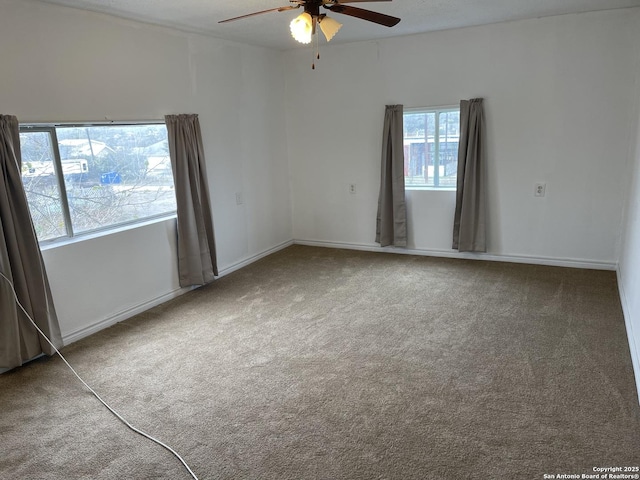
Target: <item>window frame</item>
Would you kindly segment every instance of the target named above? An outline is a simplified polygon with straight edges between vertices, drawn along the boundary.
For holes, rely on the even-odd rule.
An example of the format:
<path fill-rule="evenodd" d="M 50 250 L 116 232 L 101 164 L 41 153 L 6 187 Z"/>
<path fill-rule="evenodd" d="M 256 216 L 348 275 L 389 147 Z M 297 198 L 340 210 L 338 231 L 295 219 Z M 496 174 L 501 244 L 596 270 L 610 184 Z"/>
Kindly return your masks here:
<path fill-rule="evenodd" d="M 457 112 L 459 115 L 460 109 L 460 105 L 442 105 L 440 106 L 416 107 L 403 107 L 403 126 L 404 124 L 404 114 L 435 113 L 435 122 L 434 131 L 437 133 L 434 137 L 434 147 L 435 151 L 434 158 L 434 174 L 440 165 L 439 130 L 439 113 Z M 427 185 L 410 185 L 406 183 L 406 176 L 404 176 L 405 186 L 405 190 L 451 191 L 457 191 L 457 181 L 455 186 Z M 403 150 L 405 139 L 403 127 Z M 425 138 L 428 137 L 425 130 Z"/>
<path fill-rule="evenodd" d="M 49 134 L 52 146 L 53 164 L 60 196 L 63 217 L 67 234 L 42 240 L 38 239 L 39 244 L 43 247 L 69 243 L 78 240 L 116 233 L 124 229 L 141 227 L 151 222 L 171 219 L 177 217 L 177 210 L 152 215 L 139 219 L 124 221 L 100 227 L 84 230 L 80 232 L 74 232 L 64 177 L 56 128 L 124 127 L 129 126 L 162 125 L 166 126 L 166 122 L 162 120 L 142 120 L 136 121 L 76 122 L 19 123 L 19 133 L 34 133 L 41 132 Z"/>

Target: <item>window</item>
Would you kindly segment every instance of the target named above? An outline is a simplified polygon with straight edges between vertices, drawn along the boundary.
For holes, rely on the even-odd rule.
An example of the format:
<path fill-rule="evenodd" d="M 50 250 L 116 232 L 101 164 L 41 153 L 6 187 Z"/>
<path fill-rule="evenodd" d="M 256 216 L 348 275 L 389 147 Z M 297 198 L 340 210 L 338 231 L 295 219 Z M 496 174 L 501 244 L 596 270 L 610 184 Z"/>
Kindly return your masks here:
<path fill-rule="evenodd" d="M 22 125 L 20 132 L 22 156 L 22 179 L 38 239 L 44 241 L 96 231 L 174 213 L 176 204 L 168 146 L 166 126 L 162 124 L 135 124 L 131 125 L 48 126 L 36 125 Z"/>
<path fill-rule="evenodd" d="M 405 110 L 403 115 L 404 131 L 404 166 L 405 186 L 409 188 L 414 187 L 455 188 L 457 179 L 457 162 L 459 135 L 459 107 L 414 109 Z"/>

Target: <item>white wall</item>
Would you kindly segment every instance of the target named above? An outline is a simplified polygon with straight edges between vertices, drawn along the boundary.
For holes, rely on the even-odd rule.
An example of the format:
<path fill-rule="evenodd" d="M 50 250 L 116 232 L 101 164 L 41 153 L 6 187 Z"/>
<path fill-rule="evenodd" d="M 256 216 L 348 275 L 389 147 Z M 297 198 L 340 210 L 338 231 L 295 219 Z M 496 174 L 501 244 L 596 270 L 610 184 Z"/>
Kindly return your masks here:
<path fill-rule="evenodd" d="M 629 171 L 630 185 L 624 220 L 618 274 L 618 281 L 627 329 L 631 354 L 634 365 L 639 398 L 640 398 L 640 297 L 638 293 L 640 289 L 640 107 L 636 113 L 635 124 L 637 128 L 635 132 L 635 139 L 631 142 Z M 640 51 L 638 51 L 634 60 L 638 69 L 638 80 L 635 97 L 640 100 Z M 640 28 L 637 36 L 640 36 Z"/>
<path fill-rule="evenodd" d="M 161 119 L 168 113 L 199 113 L 207 162 L 220 270 L 228 271 L 244 261 L 290 241 L 292 234 L 285 123 L 283 60 L 280 52 L 238 44 L 87 12 L 24 0 L 0 0 L 0 112 L 17 115 L 21 122 L 129 120 Z M 44 256 L 64 337 L 72 340 L 180 293 L 176 270 L 174 219 L 131 230 L 44 250 Z M 243 193 L 244 205 L 236 205 L 236 191 Z"/>
<path fill-rule="evenodd" d="M 512 22 L 345 45 L 321 46 L 321 58 L 312 71 L 310 49 L 286 52 L 288 144 L 292 178 L 295 240 L 374 247 L 382 123 L 385 104 L 402 104 L 408 107 L 451 105 L 468 98 L 484 97 L 488 132 L 488 252 L 494 256 L 607 268 L 615 268 L 624 198 L 630 112 L 637 98 L 632 95 L 636 71 L 630 60 L 638 46 L 636 30 L 640 27 L 640 8 Z M 409 248 L 439 254 L 452 254 L 451 237 L 455 192 L 408 191 Z M 535 182 L 546 182 L 546 197 L 536 199 L 533 194 Z M 357 195 L 348 194 L 349 183 L 357 184 Z"/>

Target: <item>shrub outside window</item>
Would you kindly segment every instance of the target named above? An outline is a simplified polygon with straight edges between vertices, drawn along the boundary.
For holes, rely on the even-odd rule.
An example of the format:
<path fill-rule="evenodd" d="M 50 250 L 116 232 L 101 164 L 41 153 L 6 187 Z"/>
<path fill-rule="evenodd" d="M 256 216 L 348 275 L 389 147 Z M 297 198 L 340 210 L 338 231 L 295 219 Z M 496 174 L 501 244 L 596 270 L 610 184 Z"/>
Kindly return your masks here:
<path fill-rule="evenodd" d="M 404 174 L 406 187 L 456 188 L 457 176 L 457 161 L 459 137 L 459 108 L 454 106 L 449 108 L 432 108 L 406 109 L 403 114 L 404 134 Z"/>
<path fill-rule="evenodd" d="M 110 228 L 175 213 L 176 203 L 168 146 L 166 126 L 162 124 L 95 125 L 58 125 L 54 126 L 32 125 L 21 125 L 20 137 L 22 158 L 22 179 L 38 239 L 42 242 Z"/>

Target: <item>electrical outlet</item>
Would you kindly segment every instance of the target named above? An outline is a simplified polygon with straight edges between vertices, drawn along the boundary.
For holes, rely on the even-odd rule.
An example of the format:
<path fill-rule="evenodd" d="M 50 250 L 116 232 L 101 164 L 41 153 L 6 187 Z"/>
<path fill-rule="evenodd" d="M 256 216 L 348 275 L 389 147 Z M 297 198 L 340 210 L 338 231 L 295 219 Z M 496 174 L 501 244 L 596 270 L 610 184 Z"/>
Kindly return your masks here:
<path fill-rule="evenodd" d="M 349 193 L 352 194 L 356 194 L 356 184 L 350 184 L 349 187 Z"/>
<path fill-rule="evenodd" d="M 545 196 L 546 188 L 546 184 L 544 183 L 536 183 L 534 189 L 534 196 L 537 197 L 543 197 Z"/>
<path fill-rule="evenodd" d="M 242 205 L 243 203 L 243 197 L 242 192 L 236 192 L 236 204 L 238 205 Z"/>

